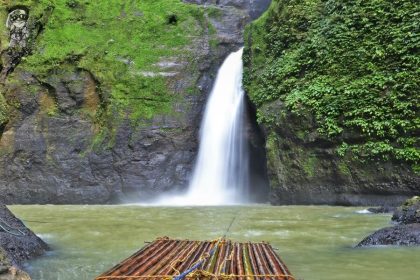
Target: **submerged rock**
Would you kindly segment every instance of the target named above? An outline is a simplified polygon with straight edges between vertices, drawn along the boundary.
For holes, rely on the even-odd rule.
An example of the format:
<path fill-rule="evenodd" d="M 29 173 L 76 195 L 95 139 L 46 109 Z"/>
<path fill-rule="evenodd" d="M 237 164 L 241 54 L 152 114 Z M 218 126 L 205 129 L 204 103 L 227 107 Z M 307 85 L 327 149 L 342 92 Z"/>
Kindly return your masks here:
<path fill-rule="evenodd" d="M 384 228 L 377 231 L 360 242 L 356 247 L 362 247 L 384 245 L 411 246 L 420 245 L 420 223 L 415 223 L 417 224 L 401 225 L 390 227 Z"/>
<path fill-rule="evenodd" d="M 29 275 L 20 270 L 19 266 L 27 260 L 42 254 L 48 249 L 48 245 L 44 242 L 29 229 L 17 218 L 10 212 L 6 206 L 0 204 L 0 280 L 23 280 L 30 279 Z"/>
<path fill-rule="evenodd" d="M 390 206 L 384 205 L 386 206 L 382 206 L 370 208 L 367 209 L 368 211 L 375 214 L 386 213 L 390 213 L 394 212 L 396 208 L 392 206 Z"/>

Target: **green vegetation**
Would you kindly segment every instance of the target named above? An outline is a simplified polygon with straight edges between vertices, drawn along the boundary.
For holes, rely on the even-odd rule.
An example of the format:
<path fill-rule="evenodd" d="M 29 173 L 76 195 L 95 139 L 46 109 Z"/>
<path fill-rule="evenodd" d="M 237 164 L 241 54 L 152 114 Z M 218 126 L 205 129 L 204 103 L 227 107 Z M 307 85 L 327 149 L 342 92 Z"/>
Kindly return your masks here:
<path fill-rule="evenodd" d="M 420 124 L 419 111 L 417 106 L 420 102 L 420 58 L 419 54 L 420 38 L 420 7 L 416 0 L 375 0 L 371 1 L 357 0 L 275 0 L 269 10 L 260 20 L 248 27 L 246 40 L 248 44 L 245 54 L 245 86 L 255 104 L 259 107 L 279 99 L 293 115 L 304 117 L 310 114 L 315 118 L 317 132 L 336 144 L 338 154 L 362 160 L 371 159 L 382 161 L 391 160 L 409 163 L 414 167 L 420 163 L 419 139 L 418 134 Z M 268 126 L 277 125 L 269 122 L 274 118 L 260 111 L 258 120 Z"/>
<path fill-rule="evenodd" d="M 7 122 L 8 118 L 8 107 L 6 102 L 2 94 L 0 92 L 0 128 Z"/>
<path fill-rule="evenodd" d="M 86 70 L 93 74 L 106 98 L 109 107 L 105 113 L 113 118 L 129 116 L 133 119 L 150 118 L 157 114 L 169 112 L 176 97 L 168 86 L 168 78 L 161 75 L 153 75 L 143 73 L 160 72 L 156 64 L 163 59 L 177 58 L 192 63 L 191 54 L 186 46 L 202 32 L 201 24 L 204 19 L 204 12 L 198 6 L 185 4 L 178 0 L 106 1 L 58 0 L 47 0 L 31 1 L 3 1 L 6 8 L 18 4 L 27 5 L 30 9 L 31 19 L 35 21 L 49 6 L 54 8 L 42 33 L 37 39 L 32 55 L 28 57 L 18 66 L 38 76 L 41 80 L 48 77 L 51 72 L 58 68 L 74 67 Z"/>
<path fill-rule="evenodd" d="M 312 156 L 310 156 L 306 158 L 304 163 L 303 164 L 303 168 L 307 176 L 312 177 L 316 176 L 317 164 L 317 159 L 316 157 L 311 155 Z"/>

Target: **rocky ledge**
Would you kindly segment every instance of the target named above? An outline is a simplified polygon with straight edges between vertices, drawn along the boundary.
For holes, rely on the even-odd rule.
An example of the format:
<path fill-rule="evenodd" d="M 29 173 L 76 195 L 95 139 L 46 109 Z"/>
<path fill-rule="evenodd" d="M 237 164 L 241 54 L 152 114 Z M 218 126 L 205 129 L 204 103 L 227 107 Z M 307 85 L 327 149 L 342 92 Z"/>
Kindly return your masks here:
<path fill-rule="evenodd" d="M 21 265 L 27 260 L 40 255 L 44 253 L 48 248 L 47 244 L 44 242 L 29 229 L 17 218 L 10 212 L 6 206 L 0 204 L 0 280 L 24 280 L 31 279 L 28 274 L 20 269 Z"/>
<path fill-rule="evenodd" d="M 356 246 L 358 247 L 362 247 L 383 245 L 412 246 L 420 245 L 420 196 L 416 196 L 410 199 L 409 199 L 401 206 L 396 209 L 392 218 L 392 220 L 398 223 L 398 225 L 391 227 L 387 227 L 379 230 L 367 237 Z"/>
<path fill-rule="evenodd" d="M 357 245 L 357 247 L 376 246 L 382 245 L 386 245 L 407 246 L 420 245 L 420 223 L 414 223 L 416 224 L 400 225 L 394 226 L 381 229 L 366 238 Z"/>

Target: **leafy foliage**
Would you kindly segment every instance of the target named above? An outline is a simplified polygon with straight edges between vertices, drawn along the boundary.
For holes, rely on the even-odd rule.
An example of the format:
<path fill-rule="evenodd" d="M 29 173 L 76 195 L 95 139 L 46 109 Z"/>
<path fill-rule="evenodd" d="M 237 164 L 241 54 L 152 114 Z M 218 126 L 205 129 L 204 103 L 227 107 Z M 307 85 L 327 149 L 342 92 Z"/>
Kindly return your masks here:
<path fill-rule="evenodd" d="M 293 114 L 300 115 L 310 112 L 315 118 L 317 131 L 331 140 L 337 142 L 338 153 L 343 156 L 349 154 L 360 159 L 399 160 L 415 164 L 419 164 L 420 156 L 418 138 L 419 134 L 420 60 L 419 52 L 420 42 L 420 7 L 416 0 L 374 0 L 370 1 L 358 0 L 275 0 L 266 15 L 247 29 L 248 43 L 245 55 L 246 70 L 245 75 L 245 85 L 253 101 L 260 107 L 264 104 L 280 99 Z M 260 120 L 268 125 L 269 116 Z"/>

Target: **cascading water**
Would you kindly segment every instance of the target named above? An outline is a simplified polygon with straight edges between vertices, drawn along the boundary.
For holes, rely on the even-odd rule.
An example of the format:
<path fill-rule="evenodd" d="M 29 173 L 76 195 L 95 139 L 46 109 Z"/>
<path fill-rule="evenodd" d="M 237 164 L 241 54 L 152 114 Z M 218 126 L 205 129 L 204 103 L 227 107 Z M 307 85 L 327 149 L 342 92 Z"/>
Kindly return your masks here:
<path fill-rule="evenodd" d="M 244 101 L 244 92 L 242 88 L 242 81 L 243 67 L 242 58 L 243 48 L 228 56 L 219 70 L 214 86 L 207 103 L 201 127 L 199 153 L 188 191 L 185 195 L 161 199 L 159 204 L 194 205 L 222 205 L 246 202 L 248 197 L 248 151 L 244 136 L 244 117 L 245 112 Z"/>
<path fill-rule="evenodd" d="M 242 77 L 243 67 L 242 58 L 243 48 L 228 57 L 219 70 L 215 84 L 208 100 L 201 128 L 200 145 L 197 162 L 189 188 L 188 196 L 199 204 L 223 204 L 242 201 L 247 192 L 248 176 L 248 155 L 243 136 L 244 122 L 244 92 L 242 88 Z"/>

